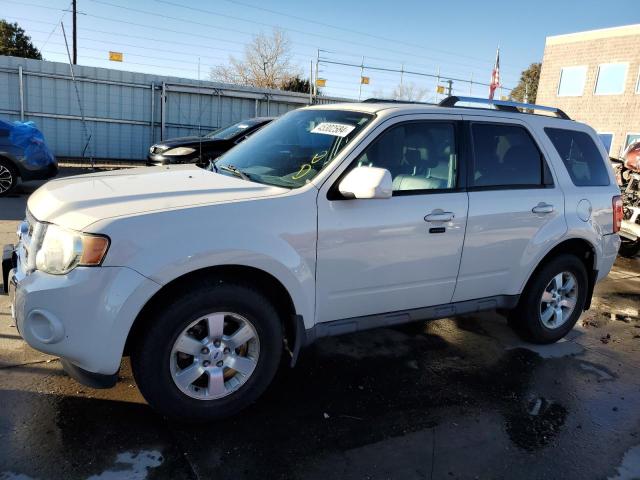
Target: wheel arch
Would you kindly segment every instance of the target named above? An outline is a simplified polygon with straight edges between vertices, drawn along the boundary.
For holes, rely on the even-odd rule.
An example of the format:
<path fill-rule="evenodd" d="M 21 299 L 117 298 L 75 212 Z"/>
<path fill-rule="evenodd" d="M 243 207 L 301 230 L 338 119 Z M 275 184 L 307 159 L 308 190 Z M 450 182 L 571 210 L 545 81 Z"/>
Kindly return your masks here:
<path fill-rule="evenodd" d="M 580 259 L 585 266 L 589 283 L 586 302 L 584 310 L 588 310 L 590 307 L 591 300 L 597 277 L 597 272 L 596 268 L 597 262 L 597 252 L 595 246 L 589 241 L 583 238 L 576 237 L 563 240 L 548 251 L 541 259 L 527 277 L 524 283 L 521 291 L 525 290 L 538 271 L 544 267 L 549 261 L 561 254 L 569 254 L 574 255 Z"/>
<path fill-rule="evenodd" d="M 135 319 L 129 331 L 125 344 L 123 355 L 128 355 L 137 339 L 144 331 L 146 325 L 153 321 L 153 314 L 182 293 L 194 288 L 194 285 L 205 284 L 214 285 L 218 283 L 232 282 L 250 286 L 259 290 L 271 301 L 281 317 L 285 334 L 284 340 L 286 349 L 295 344 L 297 332 L 297 321 L 295 304 L 291 295 L 281 281 L 271 274 L 258 268 L 244 265 L 221 265 L 201 269 L 186 273 L 170 281 L 161 288 L 148 300 Z"/>

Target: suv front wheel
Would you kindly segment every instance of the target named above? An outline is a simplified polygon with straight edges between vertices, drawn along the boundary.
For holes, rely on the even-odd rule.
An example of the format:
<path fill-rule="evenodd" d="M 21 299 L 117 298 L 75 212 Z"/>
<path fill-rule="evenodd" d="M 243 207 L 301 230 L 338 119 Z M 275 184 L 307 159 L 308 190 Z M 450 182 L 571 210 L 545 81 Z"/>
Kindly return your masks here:
<path fill-rule="evenodd" d="M 280 318 L 272 305 L 262 294 L 250 287 L 236 284 L 220 283 L 199 288 L 182 296 L 157 312 L 157 318 L 150 318 L 146 328 L 141 332 L 131 354 L 134 377 L 142 394 L 150 405 L 162 415 L 187 420 L 210 420 L 231 415 L 246 407 L 260 396 L 270 383 L 278 367 L 282 348 L 282 330 Z"/>
<path fill-rule="evenodd" d="M 552 259 L 533 275 L 525 288 L 517 308 L 511 312 L 509 319 L 511 324 L 524 339 L 536 343 L 544 344 L 556 342 L 565 336 L 573 327 L 582 313 L 586 300 L 588 281 L 586 269 L 582 261 L 574 255 L 562 254 Z"/>

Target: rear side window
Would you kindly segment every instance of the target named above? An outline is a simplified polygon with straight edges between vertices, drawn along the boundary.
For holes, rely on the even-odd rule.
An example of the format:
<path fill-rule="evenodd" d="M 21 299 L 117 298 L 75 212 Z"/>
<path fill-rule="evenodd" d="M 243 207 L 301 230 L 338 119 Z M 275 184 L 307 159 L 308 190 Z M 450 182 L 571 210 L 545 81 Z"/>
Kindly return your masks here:
<path fill-rule="evenodd" d="M 563 162 L 575 186 L 606 186 L 610 184 L 609 176 L 604 163 L 603 158 L 597 146 L 589 134 L 578 131 L 554 128 L 545 128 L 545 131 Z"/>
<path fill-rule="evenodd" d="M 521 188 L 529 186 L 536 187 L 552 183 L 550 174 L 546 168 L 542 155 L 526 129 L 515 125 L 475 123 L 471 125 L 474 163 L 472 174 L 471 184 L 476 187 L 501 188 Z"/>
<path fill-rule="evenodd" d="M 0 128 L 0 138 L 5 137 L 9 137 L 9 130 Z"/>

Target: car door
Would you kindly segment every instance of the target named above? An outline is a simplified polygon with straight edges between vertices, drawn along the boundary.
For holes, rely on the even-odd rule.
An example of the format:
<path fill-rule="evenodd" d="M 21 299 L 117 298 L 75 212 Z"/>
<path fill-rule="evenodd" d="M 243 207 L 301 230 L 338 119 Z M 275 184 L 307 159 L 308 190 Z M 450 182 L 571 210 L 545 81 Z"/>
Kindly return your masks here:
<path fill-rule="evenodd" d="M 318 227 L 316 319 L 320 322 L 398 311 L 449 303 L 454 292 L 464 238 L 468 201 L 459 164 L 458 135 L 460 117 L 450 115 L 437 118 L 414 116 L 412 121 L 391 120 L 376 131 L 375 140 L 354 152 L 346 170 L 323 185 L 318 195 Z M 387 168 L 393 177 L 393 197 L 386 199 L 344 199 L 337 192 L 337 185 L 346 172 L 358 166 Z"/>
<path fill-rule="evenodd" d="M 465 130 L 468 136 L 471 153 L 467 184 L 469 195 L 469 209 L 464 249 L 455 294 L 452 300 L 459 301 L 502 295 L 517 295 L 541 252 L 548 250 L 566 231 L 563 193 L 554 178 L 546 160 L 544 151 L 524 122 L 514 119 L 465 116 Z"/>

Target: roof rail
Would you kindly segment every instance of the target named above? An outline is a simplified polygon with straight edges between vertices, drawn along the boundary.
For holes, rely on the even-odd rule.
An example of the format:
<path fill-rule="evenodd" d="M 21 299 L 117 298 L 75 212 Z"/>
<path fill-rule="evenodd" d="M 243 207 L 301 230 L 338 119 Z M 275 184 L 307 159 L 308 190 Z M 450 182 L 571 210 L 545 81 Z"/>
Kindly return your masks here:
<path fill-rule="evenodd" d="M 559 118 L 570 120 L 572 119 L 562 110 L 558 108 L 532 104 L 509 101 L 487 99 L 474 97 L 456 96 L 450 96 L 440 101 L 439 106 L 446 107 L 455 107 L 458 102 L 464 102 L 488 105 L 493 105 L 498 110 L 521 113 L 519 109 L 528 109 L 546 111 L 554 113 Z"/>
<path fill-rule="evenodd" d="M 438 105 L 434 103 L 416 101 L 406 100 L 394 99 L 372 98 L 368 98 L 360 102 L 362 103 L 387 103 L 410 104 L 415 104 L 434 105 Z"/>

